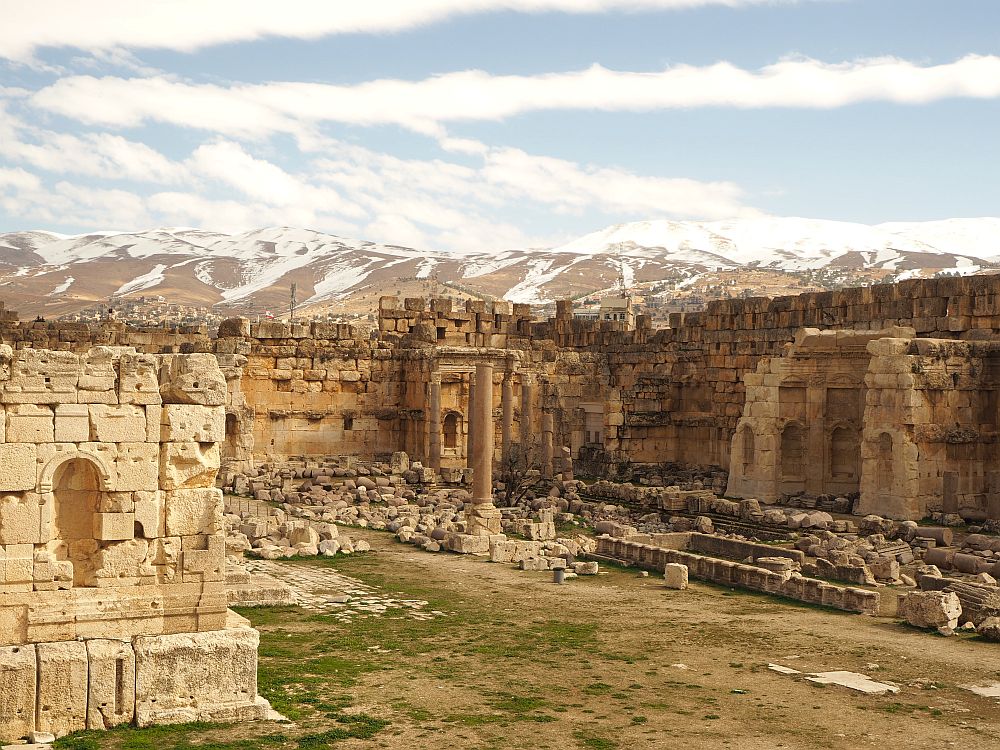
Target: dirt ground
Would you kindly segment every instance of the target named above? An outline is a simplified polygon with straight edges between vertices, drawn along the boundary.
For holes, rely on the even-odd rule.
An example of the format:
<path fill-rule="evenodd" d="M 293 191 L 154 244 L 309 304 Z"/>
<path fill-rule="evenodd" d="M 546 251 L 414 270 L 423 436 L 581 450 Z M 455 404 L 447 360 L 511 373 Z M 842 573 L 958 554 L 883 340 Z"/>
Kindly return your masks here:
<path fill-rule="evenodd" d="M 429 651 L 393 654 L 392 670 L 367 673 L 354 688 L 354 704 L 379 717 L 409 710 L 409 720 L 391 717 L 391 728 L 374 738 L 375 746 L 391 748 L 435 747 L 640 748 L 823 748 L 959 746 L 981 748 L 1000 746 L 1000 704 L 958 687 L 1000 680 L 1000 646 L 969 637 L 943 637 L 920 632 L 889 620 L 843 614 L 697 583 L 685 591 L 667 591 L 657 579 L 627 568 L 554 586 L 549 574 L 524 572 L 471 557 L 424 553 L 382 534 L 367 533 L 376 553 L 363 562 L 349 558 L 337 566 L 342 572 L 383 576 L 387 588 L 423 586 L 457 612 L 470 612 Z M 767 670 L 770 661 L 806 672 L 850 669 L 900 686 L 898 695 L 868 696 L 837 686 L 824 687 Z M 476 717 L 502 693 L 537 704 L 549 721 L 462 721 L 462 717 Z M 567 645 L 546 636 L 546 628 L 569 635 Z"/>
<path fill-rule="evenodd" d="M 429 553 L 398 543 L 388 534 L 351 530 L 351 536 L 369 539 L 374 553 L 326 561 L 302 561 L 293 565 L 328 566 L 391 594 L 428 600 L 427 610 L 443 613 L 423 622 L 398 612 L 344 622 L 293 608 L 243 611 L 262 632 L 260 690 L 295 721 L 292 727 L 252 725 L 166 736 L 154 746 L 161 750 L 172 747 L 523 748 L 614 750 L 618 748 L 737 748 L 744 750 L 783 748 L 939 747 L 1000 748 L 1000 702 L 975 695 L 959 686 L 1000 681 L 1000 647 L 969 635 L 947 638 L 918 631 L 890 620 L 835 612 L 694 582 L 687 591 L 666 590 L 655 576 L 623 568 L 554 585 L 549 574 L 525 572 L 472 557 Z M 806 672 L 849 670 L 900 686 L 898 695 L 869 696 L 836 686 L 820 686 L 766 669 L 771 662 Z M 126 737 L 69 747 L 145 747 L 138 729 Z"/>

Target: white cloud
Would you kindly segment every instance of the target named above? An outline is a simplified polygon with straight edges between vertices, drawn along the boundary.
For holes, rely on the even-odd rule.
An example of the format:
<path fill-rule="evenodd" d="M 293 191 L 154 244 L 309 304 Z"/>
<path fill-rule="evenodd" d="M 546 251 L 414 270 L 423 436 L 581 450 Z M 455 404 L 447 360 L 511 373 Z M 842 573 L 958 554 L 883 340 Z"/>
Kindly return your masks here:
<path fill-rule="evenodd" d="M 108 133 L 88 133 L 80 136 L 47 130 L 30 126 L 8 112 L 0 100 L 0 156 L 8 160 L 28 164 L 41 170 L 63 174 L 78 174 L 109 179 L 122 179 L 171 183 L 181 181 L 187 175 L 184 168 L 145 144 Z"/>
<path fill-rule="evenodd" d="M 162 2 L 126 0 L 10 0 L 4 5 L 0 36 L 0 57 L 30 62 L 40 46 L 71 47 L 92 51 L 125 48 L 156 48 L 191 51 L 207 46 L 272 37 L 314 39 L 335 34 L 397 32 L 461 16 L 493 11 L 589 13 L 616 11 L 665 10 L 710 6 L 733 7 L 792 2 L 796 0 L 371 0 L 347 3 L 342 0 L 173 0 Z"/>
<path fill-rule="evenodd" d="M 360 125 L 393 124 L 445 139 L 444 122 L 499 120 L 524 113 L 551 110 L 647 111 L 699 107 L 763 108 L 768 107 L 834 108 L 872 100 L 914 105 L 953 97 L 1000 98 L 1000 56 L 969 55 L 951 63 L 925 67 L 893 57 L 832 64 L 810 59 L 787 59 L 758 70 L 745 70 L 725 62 L 703 67 L 680 65 L 658 72 L 620 72 L 596 66 L 581 71 L 528 76 L 495 76 L 482 71 L 455 72 L 418 81 L 378 80 L 351 86 L 293 82 L 226 86 L 188 83 L 163 77 L 131 78 L 76 76 L 64 78 L 36 92 L 30 100 L 37 107 L 86 122 L 115 126 L 135 126 L 151 120 L 238 136 L 260 137 L 283 131 L 303 137 L 319 122 L 336 122 Z M 470 143 L 457 140 L 447 143 L 452 150 L 470 149 Z"/>
<path fill-rule="evenodd" d="M 41 181 L 37 176 L 19 168 L 8 168 L 0 167 L 0 191 L 12 189 L 18 191 L 38 190 L 41 186 Z"/>
<path fill-rule="evenodd" d="M 581 165 L 566 160 L 532 155 L 516 149 L 491 149 L 481 175 L 487 183 L 534 202 L 548 205 L 562 211 L 575 212 L 596 209 L 612 214 L 718 218 L 759 215 L 758 211 L 744 205 L 742 189 L 732 182 L 704 182 L 688 179 L 641 176 L 619 169 Z"/>

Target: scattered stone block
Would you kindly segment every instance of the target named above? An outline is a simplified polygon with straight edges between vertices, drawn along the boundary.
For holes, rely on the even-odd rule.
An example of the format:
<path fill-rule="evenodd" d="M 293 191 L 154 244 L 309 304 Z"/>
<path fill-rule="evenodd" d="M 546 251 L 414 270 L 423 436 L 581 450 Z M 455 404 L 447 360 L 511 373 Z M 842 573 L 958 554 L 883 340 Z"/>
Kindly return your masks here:
<path fill-rule="evenodd" d="M 666 587 L 670 589 L 681 590 L 686 589 L 688 585 L 688 566 L 683 564 L 673 563 L 666 563 L 664 567 L 664 583 Z"/>
<path fill-rule="evenodd" d="M 946 628 L 953 629 L 957 628 L 962 611 L 961 604 L 957 594 L 951 592 L 933 591 L 915 591 L 900 597 L 897 614 L 908 623 L 917 627 L 928 628 Z"/>

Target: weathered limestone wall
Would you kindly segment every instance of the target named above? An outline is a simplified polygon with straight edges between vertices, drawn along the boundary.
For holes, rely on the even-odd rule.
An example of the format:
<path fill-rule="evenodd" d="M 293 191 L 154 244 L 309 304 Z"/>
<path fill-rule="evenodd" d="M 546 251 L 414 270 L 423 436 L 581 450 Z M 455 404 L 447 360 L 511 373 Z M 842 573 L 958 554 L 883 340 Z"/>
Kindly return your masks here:
<path fill-rule="evenodd" d="M 872 359 L 866 379 L 868 389 L 862 457 L 863 467 L 859 512 L 874 512 L 872 508 L 885 508 L 886 514 L 896 518 L 921 518 L 932 512 L 958 514 L 970 520 L 1000 519 L 1000 485 L 995 467 L 1000 456 L 997 425 L 1000 418 L 1000 342 L 888 338 L 869 344 Z"/>
<path fill-rule="evenodd" d="M 1 345 L 0 350 L 0 675 L 0 741 L 15 740 L 34 730 L 59 734 L 135 721 L 141 724 L 196 720 L 260 718 L 264 708 L 256 703 L 256 632 L 228 618 L 224 588 L 225 538 L 222 527 L 222 492 L 214 488 L 225 431 L 226 381 L 214 355 L 147 355 L 128 347 L 96 347 L 83 354 Z M 169 680 L 159 672 L 171 668 Z"/>
<path fill-rule="evenodd" d="M 839 494 L 861 491 L 863 467 L 875 460 L 867 417 L 872 389 L 859 375 L 867 358 L 863 340 L 898 326 L 911 328 L 916 337 L 971 341 L 989 339 L 1000 326 L 1000 276 L 924 280 L 775 299 L 757 298 L 712 302 L 703 313 L 670 316 L 671 329 L 651 330 L 649 318 L 638 315 L 634 329 L 618 322 L 575 320 L 569 303 L 558 303 L 555 318 L 535 320 L 528 305 L 469 300 L 461 308 L 446 299 L 381 299 L 378 336 L 366 337 L 348 325 L 259 323 L 236 319 L 224 322 L 215 341 L 203 330 L 134 330 L 117 323 L 99 326 L 15 322 L 8 313 L 0 318 L 0 338 L 18 347 L 47 347 L 79 353 L 95 342 L 131 345 L 144 352 L 214 351 L 230 383 L 223 463 L 236 467 L 266 456 L 355 454 L 369 459 L 403 449 L 415 459 L 453 471 L 469 464 L 470 373 L 480 361 L 494 364 L 495 460 L 501 460 L 503 446 L 530 440 L 539 454 L 548 438 L 541 425 L 551 423 L 552 457 L 557 471 L 565 467 L 564 446 L 574 460 L 584 452 L 595 469 L 627 463 L 676 463 L 726 468 L 736 476 L 733 494 L 766 498 L 792 491 Z M 949 473 L 949 494 L 965 504 L 986 505 L 977 487 L 989 481 L 983 470 L 969 468 L 956 479 Z M 802 328 L 856 332 L 851 340 L 819 338 L 823 346 L 782 356 Z M 943 450 L 950 463 L 988 460 L 958 458 L 958 454 L 985 450 L 954 440 Z M 936 404 L 937 416 L 949 421 L 951 404 Z M 907 399 L 882 385 L 879 398 Z M 745 433 L 747 426 L 760 430 L 751 447 Z M 882 408 L 888 425 L 894 408 L 886 403 Z M 754 410 L 745 413 L 748 387 Z M 766 460 L 751 464 L 746 458 L 759 454 Z M 899 434 L 896 446 L 912 439 Z"/>

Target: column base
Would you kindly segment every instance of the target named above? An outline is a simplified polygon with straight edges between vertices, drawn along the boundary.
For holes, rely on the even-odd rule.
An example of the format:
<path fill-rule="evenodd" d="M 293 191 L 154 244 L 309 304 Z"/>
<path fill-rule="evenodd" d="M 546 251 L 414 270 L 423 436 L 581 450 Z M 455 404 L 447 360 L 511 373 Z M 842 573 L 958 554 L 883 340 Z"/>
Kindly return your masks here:
<path fill-rule="evenodd" d="M 501 512 L 490 502 L 475 504 L 466 504 L 465 511 L 466 534 L 480 536 L 487 536 L 500 534 L 502 530 L 501 519 Z"/>

